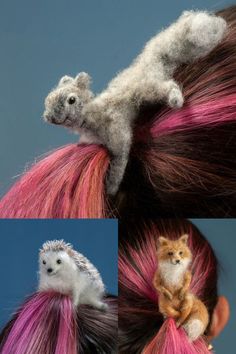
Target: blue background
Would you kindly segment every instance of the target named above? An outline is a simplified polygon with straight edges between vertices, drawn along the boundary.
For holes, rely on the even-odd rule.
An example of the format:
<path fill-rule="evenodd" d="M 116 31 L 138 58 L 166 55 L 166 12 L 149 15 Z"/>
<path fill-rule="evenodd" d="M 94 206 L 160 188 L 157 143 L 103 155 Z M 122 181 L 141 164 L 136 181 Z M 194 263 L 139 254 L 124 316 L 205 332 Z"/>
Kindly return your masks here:
<path fill-rule="evenodd" d="M 94 80 L 93 89 L 96 93 L 102 90 L 116 73 L 129 65 L 133 58 L 137 56 L 147 40 L 178 17 L 183 10 L 190 9 L 202 9 L 217 10 L 235 2 L 224 0 L 183 0 L 179 1 L 167 0 L 69 0 L 1 0 L 0 15 L 0 119 L 0 158 L 1 162 L 0 177 L 0 195 L 4 193 L 14 181 L 14 177 L 23 171 L 27 163 L 31 162 L 37 157 L 53 148 L 69 142 L 74 142 L 79 138 L 60 127 L 47 125 L 41 118 L 44 110 L 44 99 L 51 89 L 64 74 L 74 75 L 80 71 L 88 71 Z"/>
<path fill-rule="evenodd" d="M 236 247 L 236 219 L 193 219 L 192 221 L 209 241 L 216 254 L 220 265 L 219 290 L 219 295 L 223 295 L 226 296 L 230 304 L 231 312 L 230 320 L 224 331 L 220 335 L 213 343 L 216 353 L 220 353 L 235 354 L 235 340 L 236 318 L 236 267 L 235 263 Z"/>
<path fill-rule="evenodd" d="M 1 290 L 0 293 L 0 327 L 2 327 L 9 319 L 14 311 L 22 302 L 25 298 L 36 290 L 38 282 L 37 271 L 38 273 L 38 252 L 44 242 L 48 240 L 58 239 L 62 239 L 73 244 L 74 248 L 86 256 L 95 266 L 100 271 L 108 293 L 117 295 L 118 291 L 117 286 L 117 279 L 118 235 L 118 228 L 116 220 L 0 220 L 0 242 L 1 246 L 0 267 Z"/>

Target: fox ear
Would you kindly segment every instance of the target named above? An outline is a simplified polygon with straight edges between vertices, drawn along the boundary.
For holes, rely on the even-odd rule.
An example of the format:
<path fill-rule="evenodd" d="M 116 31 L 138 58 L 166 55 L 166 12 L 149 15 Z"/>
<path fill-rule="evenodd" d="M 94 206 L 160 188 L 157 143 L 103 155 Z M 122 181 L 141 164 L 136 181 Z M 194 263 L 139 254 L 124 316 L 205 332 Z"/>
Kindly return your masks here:
<path fill-rule="evenodd" d="M 168 239 L 162 236 L 161 235 L 158 239 L 158 245 L 160 246 L 164 246 L 168 244 Z"/>
<path fill-rule="evenodd" d="M 187 234 L 185 234 L 181 236 L 179 240 L 180 240 L 182 243 L 187 244 L 188 240 L 188 236 L 190 235 Z"/>
<path fill-rule="evenodd" d="M 82 89 L 89 89 L 91 81 L 91 79 L 90 75 L 84 72 L 82 72 L 78 74 L 75 79 L 76 86 Z"/>
<path fill-rule="evenodd" d="M 69 76 L 66 75 L 62 77 L 59 82 L 58 85 L 61 86 L 73 81 L 73 78 Z"/>

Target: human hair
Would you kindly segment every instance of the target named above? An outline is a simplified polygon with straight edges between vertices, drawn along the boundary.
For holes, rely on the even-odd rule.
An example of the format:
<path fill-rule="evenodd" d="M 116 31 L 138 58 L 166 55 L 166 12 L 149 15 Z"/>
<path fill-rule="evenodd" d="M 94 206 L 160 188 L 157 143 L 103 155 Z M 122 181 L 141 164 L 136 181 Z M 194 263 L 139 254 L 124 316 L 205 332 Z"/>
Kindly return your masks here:
<path fill-rule="evenodd" d="M 177 70 L 175 74 L 176 81 L 182 83 L 185 103 L 181 109 L 173 110 L 162 106 L 144 107 L 137 122 L 136 131 L 136 138 L 123 186 L 123 209 L 125 214 L 130 210 L 141 215 L 190 217 L 208 216 L 220 217 L 235 216 L 236 204 L 236 162 L 234 157 L 236 149 L 235 129 L 236 123 L 236 5 L 217 13 L 227 21 L 228 30 L 223 40 L 211 53 L 192 64 L 184 65 Z"/>
<path fill-rule="evenodd" d="M 182 108 L 174 111 L 163 104 L 152 105 L 148 104 L 142 106 L 135 123 L 133 143 L 124 179 L 115 198 L 109 198 L 106 193 L 105 182 L 110 160 L 108 151 L 100 145 L 71 145 L 60 148 L 32 166 L 0 201 L 0 218 L 70 218 L 123 216 L 129 214 L 168 216 L 189 217 L 199 216 L 206 217 L 232 217 L 236 215 L 236 161 L 235 157 L 236 145 L 235 133 L 236 119 L 236 5 L 216 13 L 227 21 L 228 29 L 223 41 L 207 55 L 193 63 L 181 65 L 176 71 L 175 80 L 182 85 L 185 102 Z"/>
<path fill-rule="evenodd" d="M 120 225 L 119 268 L 119 353 L 141 354 L 168 354 L 177 353 L 184 354 L 209 353 L 204 336 L 193 342 L 189 341 L 186 333 L 182 327 L 178 328 L 173 318 L 164 319 L 158 307 L 158 293 L 153 284 L 154 275 L 158 265 L 157 250 L 159 237 L 164 236 L 171 240 L 176 240 L 183 234 L 188 233 L 188 242 L 193 258 L 190 268 L 192 275 L 190 291 L 205 304 L 211 321 L 213 311 L 217 301 L 217 287 L 218 267 L 215 255 L 209 243 L 199 231 L 191 222 L 184 219 L 155 219 L 149 220 L 140 218 L 125 222 Z"/>
<path fill-rule="evenodd" d="M 101 146 L 95 145 L 86 145 L 70 144 L 54 151 L 33 165 L 9 191 L 0 203 L 0 218 L 101 218 L 107 216 L 106 211 L 108 202 L 105 195 L 103 184 L 109 161 L 107 152 Z"/>
<path fill-rule="evenodd" d="M 75 310 L 70 297 L 56 292 L 49 291 L 36 293 L 28 298 L 1 332 L 0 337 L 0 350 L 2 354 L 16 353 L 27 354 L 53 354 L 63 354 L 67 353 L 74 354 L 115 353 L 117 345 L 117 328 L 118 324 L 117 311 L 117 302 L 115 296 L 107 296 L 105 300 L 109 307 L 106 312 L 100 311 L 90 306 L 81 305 Z"/>

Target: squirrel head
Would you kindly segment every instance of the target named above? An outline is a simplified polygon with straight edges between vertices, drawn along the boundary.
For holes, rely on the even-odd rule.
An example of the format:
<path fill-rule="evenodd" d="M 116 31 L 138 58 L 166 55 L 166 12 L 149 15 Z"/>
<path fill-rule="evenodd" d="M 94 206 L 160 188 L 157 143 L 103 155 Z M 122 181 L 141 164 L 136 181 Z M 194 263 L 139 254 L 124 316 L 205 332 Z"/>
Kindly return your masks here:
<path fill-rule="evenodd" d="M 90 102 L 94 96 L 90 88 L 91 77 L 87 73 L 81 72 L 74 78 L 69 76 L 65 76 L 61 78 L 56 88 L 52 90 L 46 98 L 45 103 L 44 120 L 50 123 L 65 126 L 69 128 L 79 127 L 83 124 L 82 110 L 85 105 Z"/>

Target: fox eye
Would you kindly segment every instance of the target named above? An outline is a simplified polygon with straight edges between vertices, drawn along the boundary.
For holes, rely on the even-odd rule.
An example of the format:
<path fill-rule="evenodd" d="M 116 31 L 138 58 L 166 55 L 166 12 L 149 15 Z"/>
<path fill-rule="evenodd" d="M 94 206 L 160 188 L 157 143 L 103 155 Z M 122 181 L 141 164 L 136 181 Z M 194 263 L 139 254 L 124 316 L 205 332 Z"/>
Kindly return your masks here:
<path fill-rule="evenodd" d="M 57 261 L 57 264 L 61 264 L 62 262 L 59 258 Z"/>
<path fill-rule="evenodd" d="M 70 98 L 69 96 L 68 102 L 70 105 L 74 104 L 76 100 L 77 99 L 73 96 L 71 96 Z"/>
<path fill-rule="evenodd" d="M 42 263 L 45 265 L 46 263 L 46 261 L 44 259 Z"/>
<path fill-rule="evenodd" d="M 183 251 L 181 251 L 180 250 L 179 255 L 183 255 Z"/>
<path fill-rule="evenodd" d="M 173 252 L 168 252 L 169 257 L 170 256 L 173 256 Z"/>

